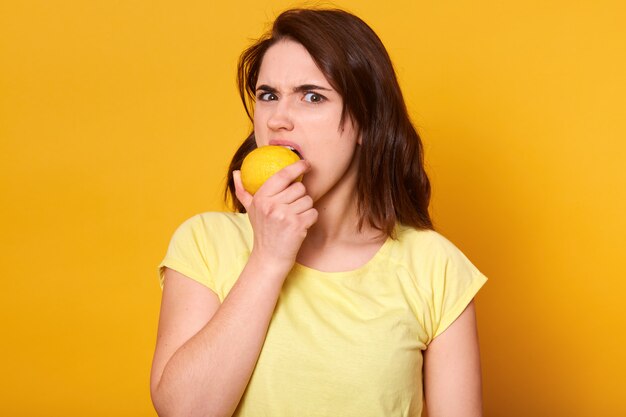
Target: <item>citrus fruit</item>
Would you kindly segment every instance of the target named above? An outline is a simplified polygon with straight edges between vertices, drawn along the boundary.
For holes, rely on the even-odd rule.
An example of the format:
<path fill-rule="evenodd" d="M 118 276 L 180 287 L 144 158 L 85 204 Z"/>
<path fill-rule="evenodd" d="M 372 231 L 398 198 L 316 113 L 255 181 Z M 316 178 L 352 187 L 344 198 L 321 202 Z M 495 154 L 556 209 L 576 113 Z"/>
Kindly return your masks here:
<path fill-rule="evenodd" d="M 250 194 L 254 195 L 264 182 L 281 169 L 298 161 L 301 158 L 293 151 L 283 146 L 270 145 L 260 147 L 255 149 L 246 156 L 241 167 L 241 179 L 244 187 Z M 303 176 L 300 176 L 296 181 L 301 181 Z"/>

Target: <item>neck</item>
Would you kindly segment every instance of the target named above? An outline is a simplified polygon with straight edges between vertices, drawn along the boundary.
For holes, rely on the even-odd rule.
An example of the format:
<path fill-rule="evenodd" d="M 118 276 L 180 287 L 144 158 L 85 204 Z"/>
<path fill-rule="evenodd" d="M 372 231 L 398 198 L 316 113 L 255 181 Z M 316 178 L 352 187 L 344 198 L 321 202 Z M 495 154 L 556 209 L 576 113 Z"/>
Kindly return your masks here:
<path fill-rule="evenodd" d="M 318 220 L 308 231 L 306 241 L 320 245 L 336 243 L 348 241 L 353 242 L 376 240 L 382 238 L 381 232 L 370 226 L 368 222 L 364 222 L 363 226 L 360 231 L 358 227 L 359 219 L 357 202 L 356 183 L 356 178 L 349 178 L 349 179 L 317 201 L 314 206 L 318 212 Z"/>
<path fill-rule="evenodd" d="M 354 270 L 366 264 L 377 252 L 386 239 L 386 235 L 375 229 L 366 222 L 359 231 L 358 224 L 358 215 L 356 194 L 353 186 L 350 193 L 328 193 L 314 204 L 318 212 L 318 220 L 308 231 L 297 256 L 297 262 L 310 268 L 322 271 L 333 272 Z"/>
<path fill-rule="evenodd" d="M 353 197 L 347 198 L 337 204 L 331 204 L 330 198 L 325 198 L 315 204 L 318 214 L 318 221 L 308 230 L 307 239 L 318 242 L 325 241 L 343 240 L 352 238 L 359 233 L 358 228 L 358 216 L 356 204 L 356 195 Z"/>

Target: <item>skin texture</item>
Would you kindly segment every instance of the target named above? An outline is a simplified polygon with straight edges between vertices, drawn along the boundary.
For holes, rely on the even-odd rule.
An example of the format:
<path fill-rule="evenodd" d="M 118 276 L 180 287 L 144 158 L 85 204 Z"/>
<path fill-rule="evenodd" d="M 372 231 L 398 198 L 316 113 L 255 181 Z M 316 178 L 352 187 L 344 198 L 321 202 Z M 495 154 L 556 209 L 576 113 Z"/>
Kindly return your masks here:
<path fill-rule="evenodd" d="M 370 226 L 357 231 L 358 217 L 355 192 L 359 139 L 350 118 L 340 125 L 343 100 L 332 88 L 309 54 L 301 45 L 291 41 L 281 41 L 267 50 L 260 69 L 254 118 L 256 145 L 281 144 L 295 146 L 305 158 L 276 173 L 252 196 L 243 189 L 238 170 L 233 173 L 237 197 L 246 209 L 254 232 L 253 247 L 250 257 L 238 280 L 222 303 L 211 290 L 176 271 L 166 269 L 157 341 L 151 376 L 151 392 L 154 405 L 160 416 L 231 416 L 241 399 L 260 353 L 281 288 L 290 269 L 297 262 L 322 271 L 341 271 L 355 269 L 364 264 L 375 254 L 386 238 Z M 427 405 L 431 417 L 473 417 L 481 415 L 479 353 L 473 302 L 454 323 L 431 343 L 424 356 L 424 373 Z M 304 173 L 303 183 L 293 181 Z"/>
<path fill-rule="evenodd" d="M 480 357 L 474 300 L 472 301 L 461 315 L 442 333 L 430 343 L 424 355 L 424 376 L 425 398 L 429 417 L 482 417 L 482 399 Z"/>

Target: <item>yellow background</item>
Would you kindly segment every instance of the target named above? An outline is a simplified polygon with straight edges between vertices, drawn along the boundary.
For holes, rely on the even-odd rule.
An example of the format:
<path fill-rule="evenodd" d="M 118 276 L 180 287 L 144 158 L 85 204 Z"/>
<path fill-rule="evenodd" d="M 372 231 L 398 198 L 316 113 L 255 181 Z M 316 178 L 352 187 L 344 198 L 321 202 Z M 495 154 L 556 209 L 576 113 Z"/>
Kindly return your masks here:
<path fill-rule="evenodd" d="M 176 226 L 195 213 L 222 208 L 221 195 L 228 160 L 249 128 L 235 88 L 235 63 L 240 52 L 288 2 L 280 1 L 4 1 L 0 6 L 0 199 L 2 244 L 0 416 L 153 416 L 148 384 L 160 299 L 156 270 Z M 626 252 L 626 59 L 626 11 L 622 1 L 392 1 L 366 3 L 354 0 L 335 3 L 356 12 L 379 33 L 394 60 L 409 108 L 425 143 L 427 163 L 434 187 L 432 210 L 436 224 L 490 279 L 477 299 L 483 365 L 485 416 L 624 416 L 626 317 L 624 260 Z"/>

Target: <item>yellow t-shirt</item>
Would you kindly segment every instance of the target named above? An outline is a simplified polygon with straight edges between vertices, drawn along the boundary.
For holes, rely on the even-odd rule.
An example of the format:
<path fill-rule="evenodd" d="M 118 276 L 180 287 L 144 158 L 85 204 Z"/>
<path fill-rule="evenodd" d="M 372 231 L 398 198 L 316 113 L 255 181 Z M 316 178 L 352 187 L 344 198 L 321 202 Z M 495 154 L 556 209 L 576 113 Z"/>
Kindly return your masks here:
<path fill-rule="evenodd" d="M 345 272 L 321 272 L 296 263 L 286 279 L 268 329 L 267 336 L 251 379 L 234 415 L 240 417 L 340 416 L 344 417 L 421 416 L 423 404 L 422 353 L 433 339 L 447 328 L 463 311 L 487 279 L 451 242 L 435 231 L 422 231 L 398 225 L 397 240 L 388 239 L 370 261 L 356 270 Z M 158 268 L 162 287 L 164 267 L 169 267 L 210 288 L 223 301 L 241 273 L 252 247 L 252 229 L 246 214 L 209 212 L 193 216 L 178 227 L 171 240 L 165 257 Z"/>

